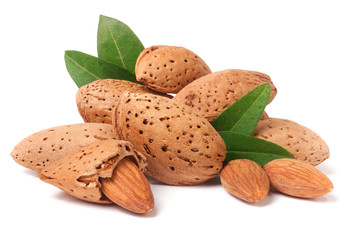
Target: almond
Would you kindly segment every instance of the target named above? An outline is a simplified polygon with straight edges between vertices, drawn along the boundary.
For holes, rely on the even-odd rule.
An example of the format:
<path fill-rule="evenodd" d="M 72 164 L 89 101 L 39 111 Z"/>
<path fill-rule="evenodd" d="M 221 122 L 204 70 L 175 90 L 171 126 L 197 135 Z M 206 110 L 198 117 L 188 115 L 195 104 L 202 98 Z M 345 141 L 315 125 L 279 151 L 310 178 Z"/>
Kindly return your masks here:
<path fill-rule="evenodd" d="M 245 159 L 239 159 L 231 161 L 225 166 L 221 172 L 220 177 L 221 183 L 224 188 L 231 194 L 238 198 L 243 200 L 247 202 L 256 202 L 261 200 L 266 197 L 269 191 L 270 184 L 269 180 L 265 172 L 258 164 L 253 161 Z"/>
<path fill-rule="evenodd" d="M 329 149 L 325 141 L 317 134 L 313 131 L 299 124 L 289 120 L 273 118 L 268 118 L 270 119 L 260 120 L 253 133 L 254 136 L 274 143 L 279 145 L 283 147 L 289 151 L 296 159 L 309 163 L 313 165 L 317 165 L 329 158 Z"/>
<path fill-rule="evenodd" d="M 242 97 L 259 85 L 266 83 L 270 83 L 271 87 L 271 94 L 270 103 L 276 95 L 277 91 L 269 76 L 265 74 L 258 72 L 235 69 L 230 69 L 212 73 L 204 76 L 194 81 L 185 87 L 175 96 L 175 100 L 190 107 L 199 114 L 211 121 L 215 119 L 219 115 L 228 107 Z"/>
<path fill-rule="evenodd" d="M 173 100 L 163 97 L 150 94 L 131 93 L 127 92 L 123 96 L 116 107 L 113 123 L 117 132 L 122 138 L 131 142 L 138 150 L 144 154 L 147 159 L 148 164 L 145 174 L 168 184 L 175 185 L 195 185 L 214 177 L 221 171 L 226 151 L 225 145 L 221 137 L 206 119 L 198 115 L 185 105 L 180 104 Z"/>
<path fill-rule="evenodd" d="M 130 143 L 122 140 L 105 140 L 90 144 L 77 150 L 72 153 L 40 170 L 38 174 L 40 179 L 59 188 L 69 194 L 79 199 L 91 202 L 107 204 L 112 203 L 111 198 L 116 203 L 129 210 L 136 212 L 150 212 L 153 206 L 153 196 L 150 188 L 145 178 L 141 176 L 140 171 L 144 171 L 146 164 L 144 156 L 133 148 Z M 135 169 L 133 165 L 129 164 L 129 160 L 133 161 L 138 169 Z M 105 187 L 106 194 L 102 193 L 103 183 Z"/>
<path fill-rule="evenodd" d="M 109 124 L 95 123 L 82 123 L 80 124 L 76 124 L 60 126 L 55 127 L 43 130 L 33 134 L 24 139 L 16 145 L 11 154 L 14 160 L 19 164 L 34 171 L 38 171 L 42 168 L 63 157 L 69 154 L 75 150 L 91 143 L 102 140 L 115 139 L 119 139 L 113 130 L 113 126 Z"/>
<path fill-rule="evenodd" d="M 325 194 L 333 190 L 333 185 L 326 175 L 317 169 L 312 165 L 295 159 L 278 159 L 271 161 L 264 166 L 264 169 L 268 176 L 270 180 L 272 187 L 280 192 L 293 196 L 297 197 L 306 198 L 314 198 Z"/>
<path fill-rule="evenodd" d="M 113 171 L 111 178 L 101 178 L 102 190 L 103 194 L 107 197 L 113 202 L 122 207 L 130 211 L 138 213 L 147 213 L 152 211 L 154 207 L 154 199 L 149 183 L 143 174 L 138 167 L 133 161 L 126 157 L 117 165 Z"/>
<path fill-rule="evenodd" d="M 136 62 L 135 72 L 137 80 L 152 89 L 158 92 L 169 93 L 177 93 L 185 86 L 196 79 L 212 72 L 211 71 L 205 62 L 197 55 L 188 49 L 182 47 L 159 45 L 161 46 L 154 46 L 147 48 L 141 52 Z"/>
<path fill-rule="evenodd" d="M 120 97 L 126 90 L 130 90 L 134 92 L 151 93 L 157 94 L 145 86 L 135 83 L 129 81 L 113 79 L 101 79 L 103 80 L 98 80 L 85 85 L 79 88 L 76 97 L 76 101 L 79 113 L 85 122 L 104 123 L 112 124 L 112 111 L 118 101 Z"/>

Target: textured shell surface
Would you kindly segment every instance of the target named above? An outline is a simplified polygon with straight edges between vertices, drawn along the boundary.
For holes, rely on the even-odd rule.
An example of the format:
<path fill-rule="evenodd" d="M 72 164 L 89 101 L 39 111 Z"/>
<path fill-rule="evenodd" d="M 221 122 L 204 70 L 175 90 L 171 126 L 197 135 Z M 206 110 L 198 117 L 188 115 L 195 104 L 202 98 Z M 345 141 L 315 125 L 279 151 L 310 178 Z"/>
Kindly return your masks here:
<path fill-rule="evenodd" d="M 276 88 L 268 75 L 259 72 L 234 69 L 230 69 L 212 73 L 202 77 L 194 81 L 178 92 L 174 99 L 179 102 L 192 108 L 210 121 L 214 120 L 219 115 L 228 107 L 239 99 L 258 86 L 265 83 L 269 83 L 271 87 L 270 103 L 273 99 L 277 92 Z"/>
<path fill-rule="evenodd" d="M 177 93 L 188 84 L 197 79 L 212 72 L 204 61 L 196 54 L 186 48 L 173 46 L 160 45 L 158 46 L 153 46 L 146 49 L 139 55 L 136 65 L 135 71 L 137 80 L 143 83 L 150 88 L 156 91 L 166 93 Z"/>
<path fill-rule="evenodd" d="M 201 183 L 215 176 L 221 171 L 226 151 L 225 145 L 221 137 L 206 119 L 196 114 L 189 108 L 171 99 L 166 98 L 149 94 L 141 94 L 127 92 L 122 98 L 117 105 L 114 118 L 115 129 L 120 136 L 134 144 L 134 146 L 146 156 L 148 163 L 145 173 L 149 176 L 171 185 L 193 185 Z"/>
<path fill-rule="evenodd" d="M 97 80 L 81 87 L 79 89 L 76 96 L 76 101 L 79 113 L 85 122 L 104 123 L 112 124 L 112 111 L 123 93 L 128 90 L 135 92 L 150 93 L 156 93 L 143 85 L 136 83 L 124 80 L 112 79 L 103 79 L 101 80 Z"/>
<path fill-rule="evenodd" d="M 260 120 L 258 124 L 253 133 L 254 136 L 277 144 L 285 148 L 297 159 L 313 165 L 317 165 L 330 157 L 329 149 L 325 141 L 316 133 L 308 128 L 290 120 L 274 118 L 270 118 L 268 119 Z"/>
<path fill-rule="evenodd" d="M 74 124 L 54 127 L 40 131 L 29 136 L 24 139 L 16 145 L 11 154 L 14 160 L 19 164 L 27 168 L 37 171 L 44 167 L 74 151 L 84 146 L 101 140 L 118 139 L 117 135 L 114 130 L 113 126 L 109 124 L 97 123 L 81 123 L 77 124 Z"/>
<path fill-rule="evenodd" d="M 127 157 L 134 161 L 143 172 L 146 165 L 146 161 L 144 156 L 133 148 L 132 144 L 126 141 L 120 140 L 103 140 L 88 145 L 73 152 L 56 162 L 54 162 L 39 171 L 38 175 L 41 180 L 57 187 L 69 194 L 77 198 L 87 201 L 99 203 L 111 203 L 111 201 L 104 196 L 101 191 L 101 183 L 98 178 L 111 178 L 114 169 L 121 160 Z"/>

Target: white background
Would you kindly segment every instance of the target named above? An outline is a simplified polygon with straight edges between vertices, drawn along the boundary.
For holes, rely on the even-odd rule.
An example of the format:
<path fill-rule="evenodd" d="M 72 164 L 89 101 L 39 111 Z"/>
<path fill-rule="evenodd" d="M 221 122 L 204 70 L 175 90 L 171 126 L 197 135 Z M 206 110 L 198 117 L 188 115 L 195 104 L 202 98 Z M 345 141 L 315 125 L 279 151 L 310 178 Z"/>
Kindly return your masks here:
<path fill-rule="evenodd" d="M 360 10 L 355 1 L 186 1 L 82 1 L 15 1 L 4 1 L 0 4 L 1 116 L 1 170 L 0 239 L 9 239 L 226 239 L 359 239 L 358 218 L 359 212 L 359 123 Z M 278 95 L 266 110 L 270 116 L 290 119 L 308 127 L 322 136 L 330 146 L 331 158 L 317 167 L 334 182 L 334 190 L 330 194 L 311 200 L 304 200 L 271 192 L 267 198 L 257 204 L 247 204 L 229 195 L 221 186 L 218 178 L 198 186 L 186 187 L 173 187 L 150 181 L 156 204 L 155 210 L 147 215 L 132 214 L 116 206 L 105 206 L 83 202 L 67 195 L 58 189 L 39 180 L 35 173 L 16 164 L 10 156 L 13 146 L 32 133 L 54 126 L 82 122 L 75 104 L 76 87 L 66 70 L 63 57 L 65 50 L 77 50 L 97 56 L 96 43 L 98 18 L 101 14 L 121 20 L 131 27 L 146 47 L 159 44 L 184 46 L 194 51 L 205 60 L 213 71 L 234 68 L 260 71 L 270 75 L 278 90 Z"/>

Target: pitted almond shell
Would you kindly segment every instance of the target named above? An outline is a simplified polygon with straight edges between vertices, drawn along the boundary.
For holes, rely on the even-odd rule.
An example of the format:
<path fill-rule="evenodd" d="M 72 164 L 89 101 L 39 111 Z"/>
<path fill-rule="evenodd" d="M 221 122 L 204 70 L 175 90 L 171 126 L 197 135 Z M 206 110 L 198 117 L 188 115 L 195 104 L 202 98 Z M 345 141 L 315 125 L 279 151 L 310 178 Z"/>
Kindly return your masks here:
<path fill-rule="evenodd" d="M 43 130 L 33 134 L 24 139 L 16 145 L 11 154 L 14 160 L 19 164 L 34 171 L 38 171 L 42 168 L 78 149 L 91 143 L 103 140 L 114 139 L 118 139 L 112 125 L 99 123 L 81 123 L 77 124 L 59 126 Z"/>
<path fill-rule="evenodd" d="M 41 180 L 57 187 L 69 194 L 75 197 L 86 201 L 98 203 L 112 203 L 109 199 L 103 195 L 101 190 L 102 186 L 99 180 L 101 178 L 111 178 L 113 171 L 117 164 L 125 158 L 129 158 L 143 171 L 146 165 L 146 161 L 144 156 L 136 150 L 134 150 L 132 144 L 126 141 L 120 140 L 103 140 L 88 145 L 75 151 L 56 162 L 49 165 L 39 171 L 38 175 Z"/>
<path fill-rule="evenodd" d="M 197 79 L 212 72 L 204 61 L 197 55 L 193 52 L 185 48 L 173 46 L 160 45 L 158 46 L 154 46 L 144 49 L 137 59 L 135 70 L 136 77 L 139 82 L 141 82 L 150 88 L 158 92 L 169 93 L 177 93 L 188 84 Z"/>
<path fill-rule="evenodd" d="M 206 119 L 193 112 L 192 109 L 173 100 L 164 97 L 147 94 L 133 93 L 127 92 L 123 96 L 116 107 L 113 123 L 118 134 L 126 140 L 130 141 L 138 150 L 144 154 L 147 159 L 148 165 L 145 173 L 149 176 L 171 185 L 195 185 L 214 177 L 221 171 L 226 151 L 225 145 L 221 137 Z"/>
<path fill-rule="evenodd" d="M 100 80 L 97 80 L 81 87 L 79 89 L 76 96 L 76 101 L 79 113 L 85 122 L 104 123 L 112 124 L 112 112 L 121 95 L 127 90 L 130 90 L 134 92 L 151 93 L 157 94 L 156 93 L 143 85 L 124 80 L 110 79 L 104 79 Z"/>
<path fill-rule="evenodd" d="M 256 87 L 268 82 L 271 87 L 271 92 L 270 103 L 278 92 L 268 75 L 259 72 L 234 69 L 230 69 L 212 73 L 204 76 L 191 83 L 178 92 L 174 99 L 177 101 L 190 107 L 199 114 L 211 121 L 215 119 L 219 115 L 228 107 L 252 90 Z"/>
<path fill-rule="evenodd" d="M 274 118 L 268 118 L 270 119 L 259 120 L 258 124 L 253 133 L 254 136 L 277 144 L 285 148 L 297 159 L 313 165 L 317 165 L 329 158 L 329 149 L 325 141 L 317 134 L 313 131 L 308 128 L 290 120 Z"/>

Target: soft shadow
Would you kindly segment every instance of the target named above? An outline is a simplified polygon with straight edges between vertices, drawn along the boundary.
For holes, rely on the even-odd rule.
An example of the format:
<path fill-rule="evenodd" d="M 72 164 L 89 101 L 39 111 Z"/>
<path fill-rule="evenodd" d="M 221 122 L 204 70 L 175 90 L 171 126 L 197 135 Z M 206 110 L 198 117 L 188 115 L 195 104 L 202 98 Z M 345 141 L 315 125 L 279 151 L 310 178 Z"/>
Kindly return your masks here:
<path fill-rule="evenodd" d="M 257 202 L 253 203 L 246 203 L 246 204 L 256 207 L 265 207 L 270 205 L 274 203 L 274 196 L 272 192 L 269 192 L 267 196 L 263 199 Z"/>
<path fill-rule="evenodd" d="M 339 170 L 329 165 L 323 164 L 319 164 L 321 165 L 316 166 L 316 168 L 326 175 L 328 176 L 336 174 Z"/>
<path fill-rule="evenodd" d="M 338 200 L 338 199 L 335 194 L 329 193 L 327 194 L 325 194 L 325 195 L 310 199 L 305 199 L 305 200 L 313 202 L 325 203 L 326 202 L 337 202 Z"/>
<path fill-rule="evenodd" d="M 148 181 L 151 185 L 156 185 L 171 186 L 167 184 L 155 179 L 148 176 L 146 176 L 146 177 Z"/>
<path fill-rule="evenodd" d="M 100 205 L 95 203 L 83 201 L 74 197 L 73 196 L 66 193 L 62 191 L 59 191 L 59 192 L 55 194 L 55 198 L 72 204 L 83 205 L 83 206 L 86 205 L 90 206 L 91 205 L 96 206 Z"/>
<path fill-rule="evenodd" d="M 158 210 L 156 206 L 154 206 L 154 208 L 152 212 L 148 213 L 135 213 L 127 210 L 121 207 L 116 205 L 117 204 L 112 204 L 107 206 L 110 208 L 110 207 L 114 210 L 115 212 L 115 210 L 124 214 L 139 218 L 153 218 L 157 216 L 158 214 Z"/>
<path fill-rule="evenodd" d="M 257 202 L 252 202 L 254 203 L 244 201 L 244 200 L 238 198 L 227 192 L 227 194 L 231 196 L 234 200 L 241 202 L 249 206 L 253 207 L 257 207 L 262 208 L 260 207 L 265 207 L 272 204 L 274 201 L 274 200 L 270 193 L 263 199 Z"/>
<path fill-rule="evenodd" d="M 25 169 L 22 171 L 26 174 L 37 178 L 38 177 L 38 173 L 35 171 L 29 169 Z"/>
<path fill-rule="evenodd" d="M 335 194 L 331 193 L 326 194 L 318 197 L 312 198 L 304 198 L 292 196 L 279 192 L 275 190 L 273 190 L 273 194 L 281 195 L 284 197 L 298 200 L 303 201 L 316 202 L 320 203 L 333 202 L 337 202 L 338 200 L 338 199 Z"/>
<path fill-rule="evenodd" d="M 272 192 L 269 192 L 267 196 L 261 200 L 257 202 L 252 202 L 254 203 L 244 201 L 244 200 L 239 199 L 234 196 L 230 195 L 240 201 L 247 205 L 252 207 L 256 207 L 260 208 L 265 207 L 271 205 L 274 201 L 274 197 Z"/>
<path fill-rule="evenodd" d="M 202 183 L 201 186 L 210 186 L 221 185 L 220 177 L 219 175 L 215 177 L 206 181 L 207 182 Z"/>
<path fill-rule="evenodd" d="M 62 191 L 61 191 L 55 195 L 55 198 L 59 199 L 59 200 L 67 202 L 71 204 L 74 204 L 84 206 L 88 206 L 92 208 L 107 209 L 107 210 L 111 209 L 111 211 L 117 211 L 122 213 L 128 215 L 141 218 L 149 218 L 156 217 L 158 213 L 158 211 L 156 207 L 156 204 L 152 212 L 148 213 L 141 214 L 132 212 L 123 208 L 122 207 L 115 204 L 102 204 L 84 201 L 76 198 Z"/>
<path fill-rule="evenodd" d="M 164 186 L 179 187 L 184 187 L 201 186 L 212 186 L 221 184 L 219 175 L 215 177 L 211 179 L 210 179 L 203 183 L 194 185 L 181 185 L 179 186 L 175 185 L 171 185 L 164 183 L 160 181 L 147 176 L 146 175 L 148 182 L 152 185 Z"/>

